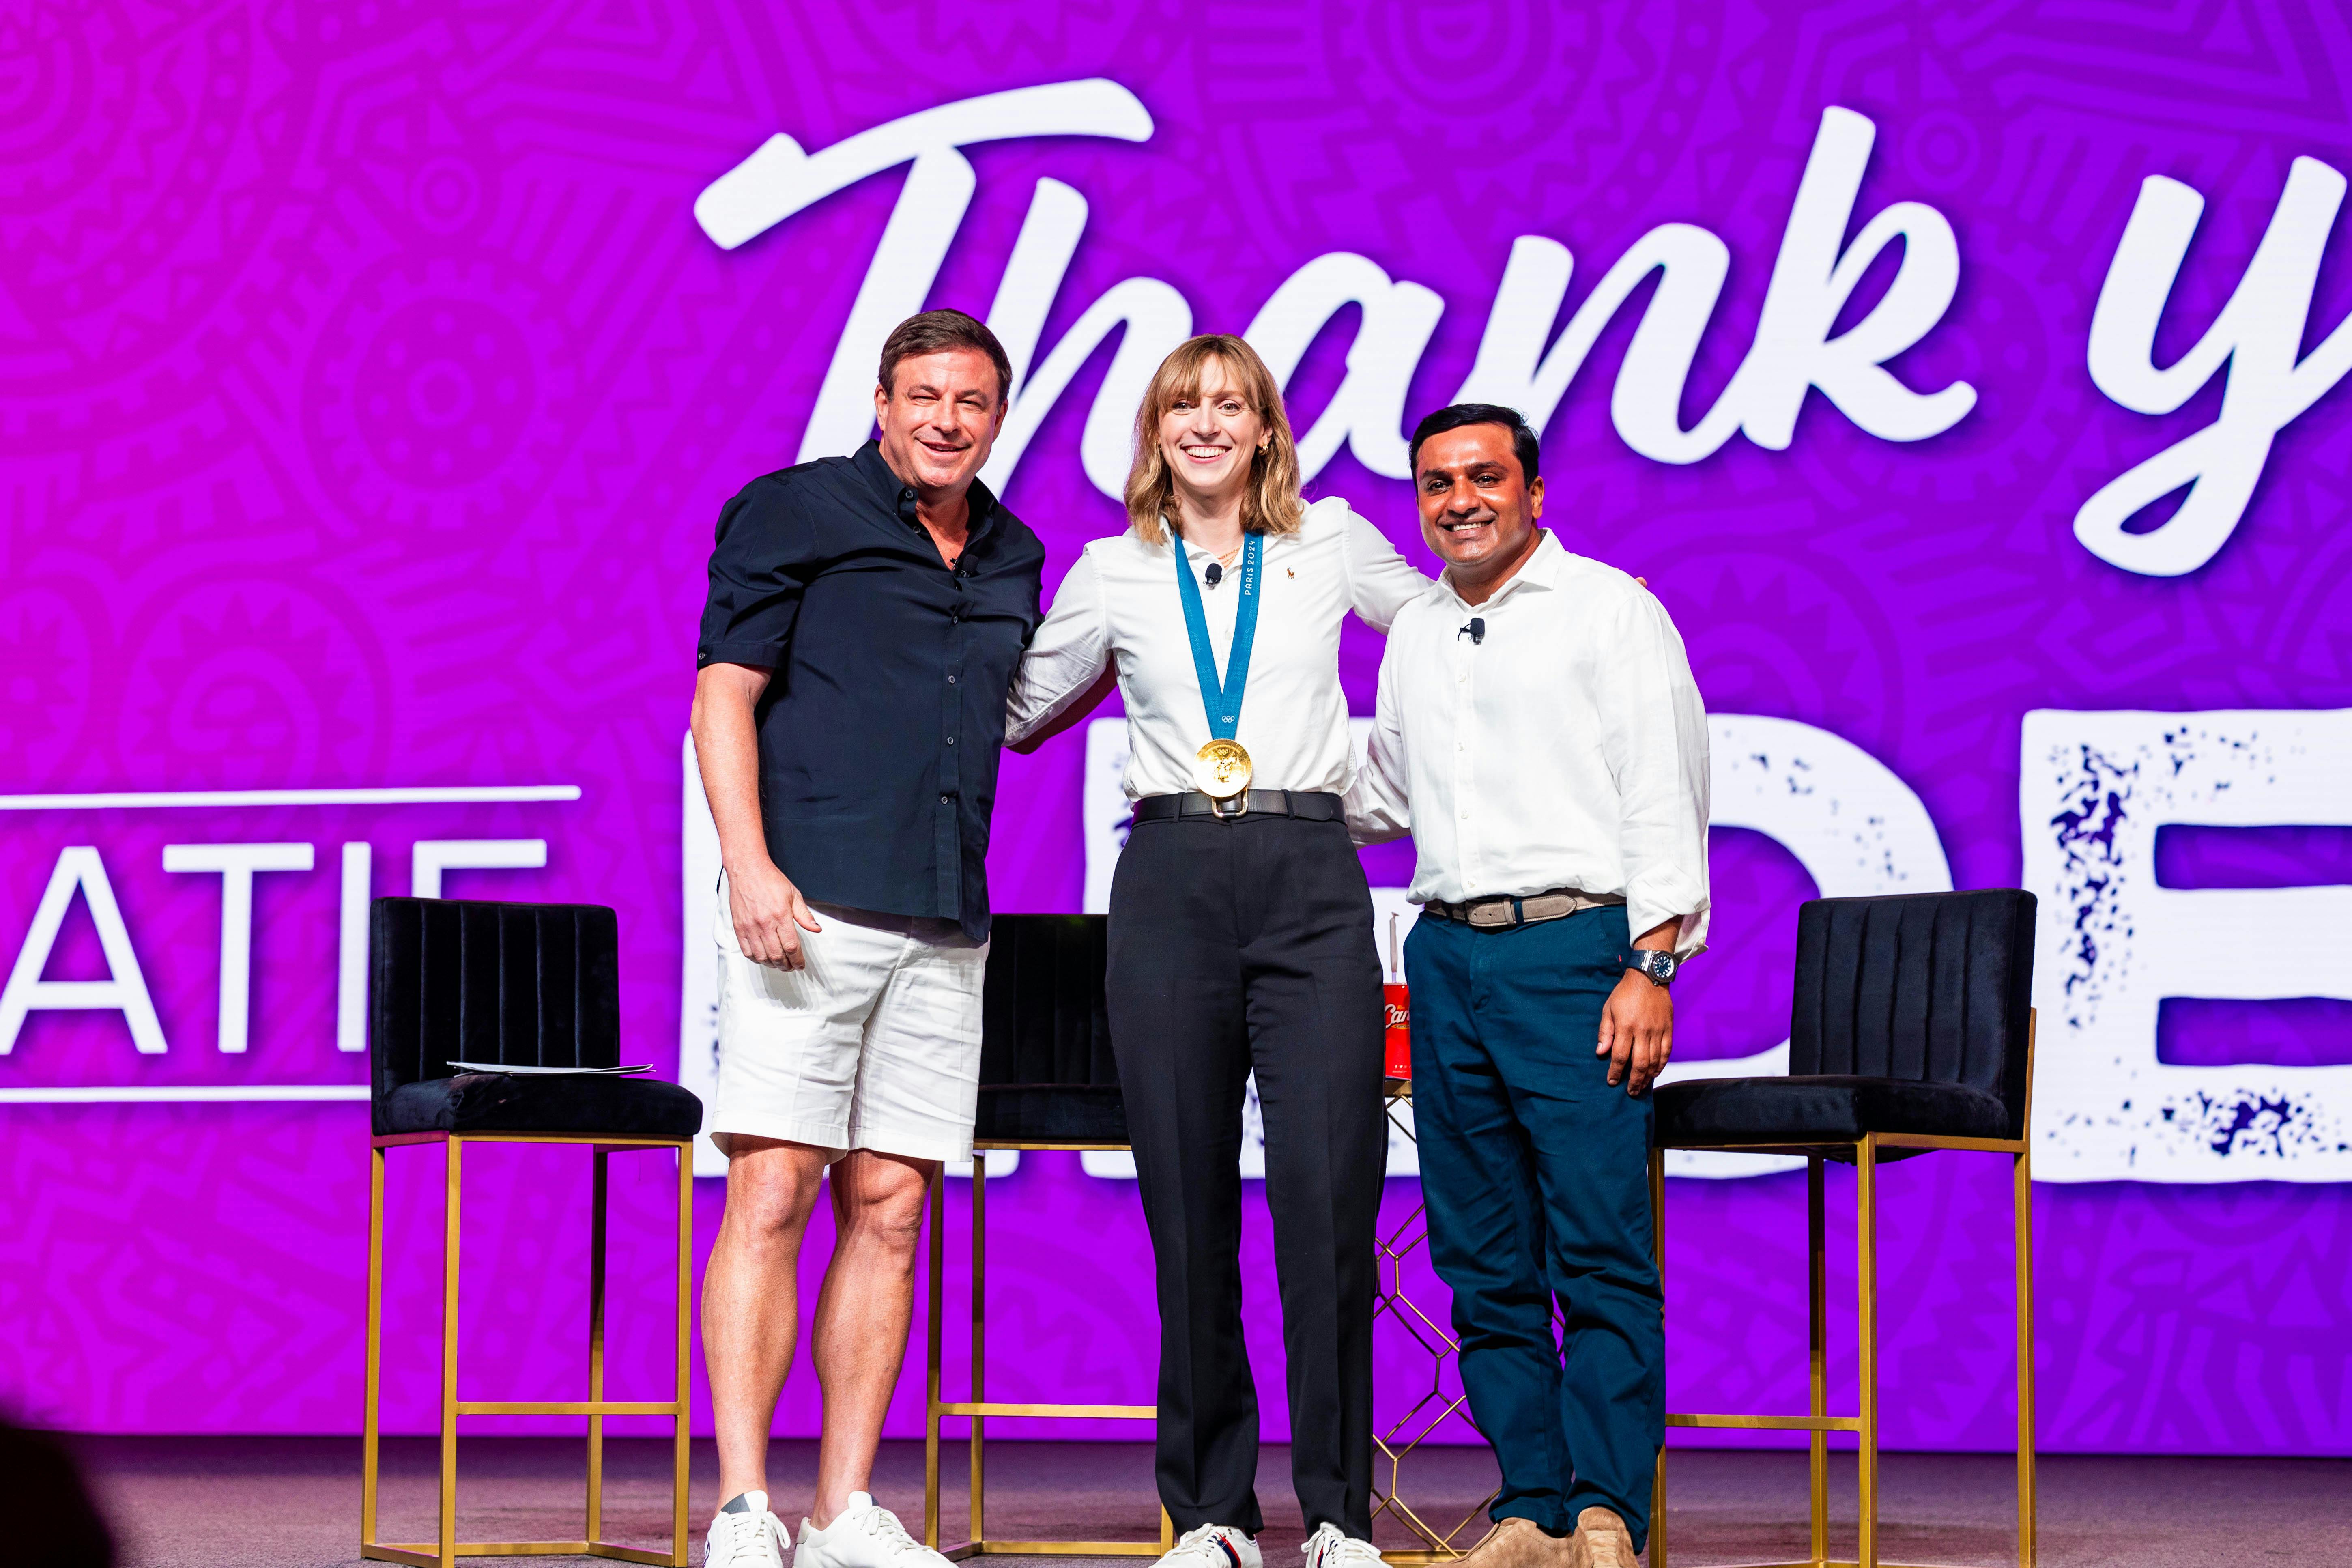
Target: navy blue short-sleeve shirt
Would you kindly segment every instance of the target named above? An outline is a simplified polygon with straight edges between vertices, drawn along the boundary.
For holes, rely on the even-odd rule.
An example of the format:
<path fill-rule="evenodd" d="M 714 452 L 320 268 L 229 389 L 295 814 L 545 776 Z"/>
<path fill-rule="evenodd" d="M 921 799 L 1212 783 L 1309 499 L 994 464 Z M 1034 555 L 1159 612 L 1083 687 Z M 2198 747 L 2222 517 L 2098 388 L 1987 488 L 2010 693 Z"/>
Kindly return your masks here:
<path fill-rule="evenodd" d="M 698 668 L 726 661 L 774 671 L 756 711 L 761 819 L 771 857 L 808 899 L 881 912 L 951 920 L 976 941 L 986 937 L 990 915 L 984 868 L 1011 679 L 1040 618 L 1043 544 L 980 482 L 971 486 L 968 546 L 950 571 L 917 516 L 916 499 L 870 441 L 852 457 L 822 458 L 753 479 L 725 506 L 719 521 L 698 648 Z"/>

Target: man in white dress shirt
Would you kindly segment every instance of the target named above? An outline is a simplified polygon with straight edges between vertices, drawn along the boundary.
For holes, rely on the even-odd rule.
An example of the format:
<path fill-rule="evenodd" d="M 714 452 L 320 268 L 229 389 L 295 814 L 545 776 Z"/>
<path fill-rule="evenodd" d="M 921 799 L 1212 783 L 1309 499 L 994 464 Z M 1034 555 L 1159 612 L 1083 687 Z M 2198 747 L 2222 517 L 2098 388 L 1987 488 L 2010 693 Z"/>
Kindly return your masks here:
<path fill-rule="evenodd" d="M 1464 1384 L 1479 1427 L 1496 1449 L 1503 1481 L 1477 1567 L 1632 1568 L 1647 1533 L 1651 1477 L 1663 1433 L 1663 1320 L 1646 1176 L 1653 1082 L 1668 1059 L 1675 966 L 1701 950 L 1709 910 L 1706 850 L 1708 765 L 1705 715 L 1680 637 L 1661 605 L 1633 576 L 1568 551 L 1538 523 L 1544 500 L 1535 435 L 1513 410 L 1461 404 L 1423 420 L 1411 447 L 1423 533 L 1447 571 L 1391 628 L 1368 759 L 1348 796 L 1349 827 L 1362 843 L 1413 834 L 1418 860 L 1410 897 L 1423 908 L 1407 945 L 1417 1131 L 1434 1266 L 1453 1290 Z M 1551 1328 L 1555 1300 L 1567 1327 L 1563 1342 Z"/>

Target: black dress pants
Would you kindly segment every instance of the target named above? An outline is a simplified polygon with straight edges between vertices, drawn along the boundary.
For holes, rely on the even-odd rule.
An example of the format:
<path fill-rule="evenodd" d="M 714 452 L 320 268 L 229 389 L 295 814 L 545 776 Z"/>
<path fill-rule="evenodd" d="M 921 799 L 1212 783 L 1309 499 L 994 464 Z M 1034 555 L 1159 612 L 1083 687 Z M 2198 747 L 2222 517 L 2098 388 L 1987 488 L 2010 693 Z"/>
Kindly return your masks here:
<path fill-rule="evenodd" d="M 1233 823 L 1198 816 L 1137 824 L 1117 868 L 1110 905 L 1108 984 L 1109 1020 L 1154 1258 L 1162 1331 L 1156 1470 L 1160 1497 L 1179 1532 L 1210 1522 L 1257 1531 L 1263 1524 L 1253 1485 L 1258 1453 L 1258 1408 L 1241 1323 L 1239 1154 L 1246 1080 L 1254 1068 L 1265 1125 L 1266 1174 L 1287 1363 L 1295 1485 L 1309 1532 L 1327 1521 L 1356 1538 L 1370 1539 L 1371 1327 L 1376 1279 L 1375 1232 L 1385 1161 L 1381 977 L 1366 880 L 1343 824 L 1253 815 Z"/>

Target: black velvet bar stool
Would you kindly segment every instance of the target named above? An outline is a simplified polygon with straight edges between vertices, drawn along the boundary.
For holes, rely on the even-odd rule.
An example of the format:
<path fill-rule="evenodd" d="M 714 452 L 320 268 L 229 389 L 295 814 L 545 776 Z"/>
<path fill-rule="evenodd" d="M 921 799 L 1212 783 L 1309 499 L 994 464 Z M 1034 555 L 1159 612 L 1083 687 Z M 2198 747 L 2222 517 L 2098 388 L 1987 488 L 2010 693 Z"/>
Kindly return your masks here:
<path fill-rule="evenodd" d="M 619 1067 L 621 1058 L 616 913 L 607 907 L 405 899 L 374 900 L 370 931 L 372 1117 L 365 1405 L 361 1556 L 429 1568 L 453 1568 L 457 1556 L 591 1555 L 640 1563 L 687 1564 L 687 1498 L 690 1404 L 688 1377 L 693 1142 L 703 1117 L 699 1099 L 678 1085 L 637 1076 L 531 1076 L 452 1068 L 453 1061 L 518 1067 Z M 593 1152 L 585 1401 L 460 1401 L 457 1396 L 461 1159 L 473 1143 L 586 1144 Z M 381 1543 L 376 1538 L 385 1152 L 394 1146 L 435 1143 L 446 1146 L 438 1531 L 434 1543 Z M 604 1398 L 604 1335 L 608 1159 L 611 1152 L 669 1148 L 677 1161 L 676 1394 L 665 1401 L 614 1401 Z M 555 1415 L 585 1416 L 588 1438 L 585 1523 L 581 1540 L 459 1543 L 455 1533 L 457 1418 L 463 1415 Z M 667 1415 L 674 1421 L 673 1544 L 667 1555 L 604 1542 L 601 1536 L 604 1418 L 614 1415 Z"/>
<path fill-rule="evenodd" d="M 2017 889 L 1811 900 L 1800 911 L 1788 1077 L 1684 1080 L 1656 1089 L 1652 1185 L 1659 1260 L 1664 1261 L 1664 1152 L 1671 1149 L 1801 1154 L 1808 1167 L 1811 1407 L 1809 1415 L 1668 1415 L 1669 1426 L 1800 1430 L 1811 1434 L 1811 1568 L 1855 1568 L 1828 1559 L 1827 1436 L 1833 1430 L 1857 1434 L 1860 1511 L 1858 1568 L 1877 1568 L 1876 1166 L 1936 1149 L 2000 1152 L 2012 1159 L 2016 1286 L 2019 1563 L 2035 1563 L 2030 1126 L 2033 1020 L 2031 995 L 2036 900 Z M 1824 1177 L 1827 1160 L 1853 1163 L 1857 1181 L 1859 1412 L 1833 1417 L 1827 1411 Z M 1653 1506 L 1651 1568 L 1665 1568 L 1665 1458 L 1661 1453 Z"/>
<path fill-rule="evenodd" d="M 1110 1042 L 1104 987 L 1107 966 L 1107 916 L 1029 914 L 994 917 L 984 984 L 982 1043 L 971 1183 L 971 1396 L 967 1402 L 941 1399 L 940 1371 L 944 1320 L 944 1182 L 935 1183 L 931 1196 L 927 1380 L 925 1542 L 955 1561 L 985 1554 L 1160 1556 L 1175 1544 L 1171 1522 L 1162 1509 L 1157 1542 L 990 1540 L 984 1531 L 985 1419 L 990 1416 L 1156 1420 L 1157 1406 L 990 1401 L 985 1394 L 985 1163 L 990 1151 L 1117 1151 L 1129 1148 L 1126 1116 Z M 969 1420 L 969 1540 L 940 1549 L 940 1424 L 957 1417 Z"/>

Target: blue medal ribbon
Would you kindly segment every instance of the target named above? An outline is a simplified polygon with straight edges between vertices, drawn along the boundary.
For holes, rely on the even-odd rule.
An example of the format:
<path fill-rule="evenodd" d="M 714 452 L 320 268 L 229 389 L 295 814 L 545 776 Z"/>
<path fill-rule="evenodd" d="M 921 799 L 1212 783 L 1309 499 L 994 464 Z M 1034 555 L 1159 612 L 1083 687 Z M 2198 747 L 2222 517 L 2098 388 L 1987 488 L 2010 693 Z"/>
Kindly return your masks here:
<path fill-rule="evenodd" d="M 1172 529 L 1174 563 L 1184 616 L 1212 738 L 1231 741 L 1235 735 L 1253 647 L 1257 614 L 1263 537 L 1255 532 L 1246 535 L 1240 569 L 1239 602 L 1224 680 L 1220 682 L 1210 641 L 1202 595 L 1191 571 L 1183 541 Z"/>

